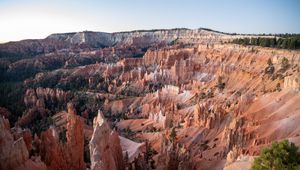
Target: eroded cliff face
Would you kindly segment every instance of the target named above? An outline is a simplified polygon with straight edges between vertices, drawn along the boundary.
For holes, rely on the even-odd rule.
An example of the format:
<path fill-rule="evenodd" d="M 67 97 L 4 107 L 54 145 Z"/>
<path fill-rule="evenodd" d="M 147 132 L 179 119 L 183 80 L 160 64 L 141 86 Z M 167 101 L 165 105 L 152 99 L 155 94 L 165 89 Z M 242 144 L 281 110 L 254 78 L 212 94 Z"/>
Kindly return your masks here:
<path fill-rule="evenodd" d="M 45 41 L 60 42 L 67 47 L 55 47 L 54 51 L 44 53 L 29 59 L 14 62 L 8 61 L 5 75 L 13 75 L 23 69 L 34 68 L 32 76 L 24 81 L 24 104 L 26 109 L 16 123 L 19 127 L 9 128 L 6 119 L 1 119 L 1 140 L 3 144 L 1 157 L 7 161 L 0 166 L 11 169 L 29 164 L 50 169 L 129 169 L 220 169 L 224 168 L 233 169 L 238 166 L 248 169 L 253 159 L 263 147 L 267 146 L 273 141 L 287 139 L 300 146 L 299 112 L 298 105 L 300 99 L 299 90 L 299 71 L 300 53 L 296 51 L 283 50 L 268 48 L 242 46 L 220 43 L 236 37 L 201 29 L 197 30 L 176 29 L 171 30 L 141 31 L 109 34 L 89 32 L 50 35 Z M 36 123 L 41 123 L 46 118 L 51 118 L 48 126 L 36 130 Z M 0 114 L 8 118 L 15 113 L 1 107 Z M 24 41 L 19 47 L 17 42 L 3 46 L 9 51 L 14 48 L 9 45 L 15 45 L 22 51 Z M 282 61 L 284 57 L 288 60 L 288 65 L 283 66 Z M 50 66 L 58 62 L 57 68 Z M 17 151 L 9 146 L 16 145 Z M 17 156 L 12 157 L 9 153 L 13 153 Z"/>
<path fill-rule="evenodd" d="M 172 41 L 176 41 L 188 44 L 189 43 L 217 43 L 223 40 L 227 40 L 233 37 L 224 34 L 206 30 L 204 29 L 197 29 L 193 30 L 187 29 L 172 29 L 168 30 L 160 30 L 140 31 L 122 32 L 118 32 L 110 34 L 111 33 L 97 32 L 84 32 L 61 34 L 53 34 L 45 38 L 51 40 L 56 40 L 70 43 L 71 44 L 86 44 L 93 47 L 96 47 L 100 45 L 104 46 L 121 45 L 141 46 L 144 47 L 150 46 L 154 44 L 165 43 L 171 43 Z"/>
<path fill-rule="evenodd" d="M 174 86 L 164 86 L 155 92 L 129 100 L 123 100 L 111 101 L 111 108 L 118 106 L 120 111 L 127 113 L 127 120 L 122 120 L 118 123 L 118 127 L 125 130 L 128 128 L 137 133 L 136 138 L 150 140 L 156 150 L 160 152 L 161 148 L 156 143 L 162 139 L 151 136 L 157 133 L 169 132 L 171 127 L 175 127 L 177 131 L 177 138 L 176 142 L 182 145 L 189 151 L 187 156 L 193 158 L 193 165 L 182 164 L 187 167 L 191 166 L 200 169 L 212 169 L 225 167 L 225 158 L 228 157 L 228 167 L 231 162 L 257 155 L 261 149 L 275 140 L 288 139 L 299 145 L 297 134 L 298 128 L 291 130 L 298 118 L 298 111 L 294 108 L 299 96 L 297 81 L 299 58 L 299 53 L 294 51 L 278 50 L 254 47 L 243 47 L 232 45 L 224 45 L 204 46 L 200 45 L 194 48 L 187 48 L 175 47 L 156 50 L 148 50 L 140 67 L 145 73 L 141 76 L 136 76 L 128 79 L 132 87 L 136 81 L 142 81 L 146 86 L 150 82 L 159 82 L 163 84 L 170 84 Z M 172 163 L 166 163 L 169 161 L 156 162 L 158 166 L 167 168 L 170 164 L 177 167 L 178 163 L 173 160 L 179 160 L 171 157 L 176 153 L 168 156 L 167 152 L 156 155 L 165 155 Z M 283 70 L 281 62 L 282 57 L 287 57 L 290 65 L 287 70 Z M 268 59 L 273 60 L 274 70 L 271 74 L 265 71 L 268 66 Z M 290 128 L 286 127 L 284 123 L 276 124 L 276 121 L 289 122 Z M 249 167 L 249 162 L 240 162 L 241 166 Z M 136 111 L 140 120 L 136 119 Z M 284 111 L 291 114 L 283 114 Z M 285 119 L 283 115 L 290 117 Z"/>

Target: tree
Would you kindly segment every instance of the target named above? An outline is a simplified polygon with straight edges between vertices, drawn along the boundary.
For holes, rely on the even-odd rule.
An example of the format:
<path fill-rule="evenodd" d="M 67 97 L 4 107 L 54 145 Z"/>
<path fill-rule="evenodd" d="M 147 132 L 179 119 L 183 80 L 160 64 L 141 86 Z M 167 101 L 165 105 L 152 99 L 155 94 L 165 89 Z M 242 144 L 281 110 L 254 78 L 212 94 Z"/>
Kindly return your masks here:
<path fill-rule="evenodd" d="M 275 69 L 275 68 L 273 64 L 271 59 L 269 58 L 267 62 L 268 65 L 265 69 L 265 73 L 270 74 L 270 75 L 274 73 Z"/>
<path fill-rule="evenodd" d="M 289 49 L 296 49 L 296 47 L 297 39 L 295 38 L 291 38 L 290 41 L 289 45 Z"/>
<path fill-rule="evenodd" d="M 175 128 L 173 127 L 170 134 L 170 139 L 173 143 L 175 140 L 177 135 L 176 132 Z"/>
<path fill-rule="evenodd" d="M 124 160 L 125 164 L 128 164 L 129 162 L 129 156 L 127 150 L 125 153 Z"/>
<path fill-rule="evenodd" d="M 263 38 L 263 40 L 261 46 L 266 47 L 270 47 L 270 39 L 268 38 Z"/>
<path fill-rule="evenodd" d="M 288 48 L 288 39 L 283 39 L 283 40 L 280 46 L 281 48 L 286 49 Z"/>
<path fill-rule="evenodd" d="M 67 130 L 64 126 L 61 131 L 59 133 L 59 138 L 62 143 L 66 143 L 67 142 L 67 138 L 66 134 Z"/>
<path fill-rule="evenodd" d="M 89 144 L 89 140 L 85 138 L 84 139 L 84 162 L 88 163 L 92 162 L 90 160 L 90 153 Z"/>
<path fill-rule="evenodd" d="M 283 43 L 283 39 L 281 38 L 280 37 L 277 41 L 277 45 L 276 46 L 277 48 L 281 48 L 281 44 Z"/>
<path fill-rule="evenodd" d="M 230 42 L 232 43 L 244 45 L 253 45 L 265 47 L 279 48 L 286 49 L 292 49 L 292 50 L 296 49 L 300 49 L 300 35 L 298 34 L 276 34 L 275 37 L 261 37 L 253 38 L 255 37 L 249 38 L 248 37 L 242 38 L 234 39 Z"/>
<path fill-rule="evenodd" d="M 145 150 L 144 159 L 147 166 L 148 166 L 147 169 L 155 169 L 153 157 L 155 154 L 155 150 L 151 148 L 151 146 L 149 142 L 147 141 L 149 140 L 146 140 L 145 145 Z"/>
<path fill-rule="evenodd" d="M 280 83 L 277 83 L 276 88 L 276 90 L 280 92 L 281 90 L 281 88 Z"/>
<path fill-rule="evenodd" d="M 272 38 L 271 40 L 270 38 L 270 47 L 275 47 L 276 43 L 276 38 Z"/>
<path fill-rule="evenodd" d="M 218 82 L 217 83 L 217 87 L 220 89 L 218 90 L 223 90 L 225 87 L 225 83 L 222 81 L 222 77 L 220 75 L 217 80 Z"/>
<path fill-rule="evenodd" d="M 269 58 L 267 62 L 267 63 L 269 66 L 273 65 L 271 58 Z"/>
<path fill-rule="evenodd" d="M 298 150 L 294 143 L 290 143 L 287 139 L 283 141 L 279 142 L 273 142 L 271 147 L 263 149 L 259 157 L 255 159 L 255 160 L 251 168 L 251 170 L 285 170 L 283 169 L 291 170 L 295 170 L 300 169 L 300 153 L 296 150 Z"/>
<path fill-rule="evenodd" d="M 285 70 L 288 68 L 289 64 L 289 62 L 287 58 L 285 57 L 284 57 L 281 62 L 281 67 L 284 71 Z"/>
<path fill-rule="evenodd" d="M 251 38 L 250 43 L 252 45 L 258 45 L 258 39 L 256 38 Z"/>
<path fill-rule="evenodd" d="M 245 38 L 244 41 L 243 45 L 244 44 L 245 45 L 249 45 L 250 43 L 250 39 L 249 38 Z"/>

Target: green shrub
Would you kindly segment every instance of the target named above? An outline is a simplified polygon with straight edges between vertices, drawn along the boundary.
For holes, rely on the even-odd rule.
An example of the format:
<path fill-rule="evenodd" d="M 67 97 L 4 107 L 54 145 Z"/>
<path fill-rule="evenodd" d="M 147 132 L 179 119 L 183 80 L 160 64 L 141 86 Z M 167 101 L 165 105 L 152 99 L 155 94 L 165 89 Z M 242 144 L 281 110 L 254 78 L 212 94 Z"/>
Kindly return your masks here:
<path fill-rule="evenodd" d="M 278 142 L 273 142 L 271 147 L 263 149 L 259 157 L 255 159 L 255 160 L 251 168 L 251 170 L 299 170 L 300 168 L 300 153 L 298 152 L 298 148 L 296 147 L 294 143 L 290 143 L 289 141 L 285 140 L 284 141 Z"/>
<path fill-rule="evenodd" d="M 170 138 L 171 142 L 174 142 L 176 140 L 177 136 L 177 134 L 175 128 L 173 127 L 170 134 Z"/>
<path fill-rule="evenodd" d="M 274 65 L 273 64 L 271 59 L 268 59 L 267 64 L 268 62 L 268 65 L 265 69 L 265 73 L 268 74 L 272 75 L 274 73 L 275 69 Z"/>
<path fill-rule="evenodd" d="M 281 67 L 284 71 L 285 70 L 289 67 L 289 62 L 287 58 L 285 57 L 284 57 L 281 62 Z"/>

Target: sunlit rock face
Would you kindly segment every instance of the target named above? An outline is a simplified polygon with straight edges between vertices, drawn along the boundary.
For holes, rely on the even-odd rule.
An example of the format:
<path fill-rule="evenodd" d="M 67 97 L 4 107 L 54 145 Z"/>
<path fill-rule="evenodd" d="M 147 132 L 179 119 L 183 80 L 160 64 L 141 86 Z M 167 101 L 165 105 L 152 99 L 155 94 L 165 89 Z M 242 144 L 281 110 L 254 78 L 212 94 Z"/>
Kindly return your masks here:
<path fill-rule="evenodd" d="M 285 77 L 284 80 L 284 89 L 291 90 L 298 90 L 299 92 L 300 88 L 300 75 L 299 73 L 297 74 Z"/>
<path fill-rule="evenodd" d="M 78 116 L 74 107 L 74 103 L 68 103 L 67 111 L 67 122 L 65 135 L 66 139 L 61 139 L 56 129 L 52 127 L 46 131 L 41 133 L 41 142 L 40 146 L 42 159 L 50 169 L 85 169 L 85 163 L 83 159 L 84 151 L 83 120 Z M 65 140 L 67 141 L 60 141 Z"/>
<path fill-rule="evenodd" d="M 83 127 L 84 125 L 82 119 L 77 114 L 73 103 L 68 103 L 67 109 L 68 111 L 68 118 L 67 129 L 66 133 L 67 143 L 66 143 L 68 148 L 70 160 L 70 169 L 85 169 L 85 164 L 83 159 L 84 149 L 84 138 Z"/>
<path fill-rule="evenodd" d="M 120 140 L 118 135 L 116 132 L 112 132 L 101 111 L 99 109 L 98 113 L 93 122 L 93 129 L 94 129 L 92 137 L 90 141 L 89 148 L 90 146 L 91 169 L 98 170 L 118 170 L 125 169 L 123 161 L 122 150 L 120 144 Z"/>

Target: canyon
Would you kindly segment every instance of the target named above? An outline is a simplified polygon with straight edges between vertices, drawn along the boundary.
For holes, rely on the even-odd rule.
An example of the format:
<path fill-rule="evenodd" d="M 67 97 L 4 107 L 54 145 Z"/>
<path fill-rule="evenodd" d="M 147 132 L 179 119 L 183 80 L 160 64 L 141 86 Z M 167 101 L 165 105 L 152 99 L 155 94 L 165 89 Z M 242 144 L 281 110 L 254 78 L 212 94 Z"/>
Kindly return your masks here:
<path fill-rule="evenodd" d="M 300 66 L 300 51 L 240 45 L 230 43 L 233 39 L 247 37 L 263 37 L 258 35 L 229 34 L 202 28 L 193 30 L 177 28 L 179 29 L 144 30 L 110 33 L 83 31 L 85 32 L 53 34 L 44 39 L 34 40 L 25 40 L 0 44 L 0 76 L 1 80 L 0 121 L 0 169 L 7 170 L 22 169 L 51 170 L 62 169 L 123 170 L 127 169 L 190 170 L 248 169 L 264 147 L 270 146 L 272 142 L 286 139 L 300 147 Z"/>

